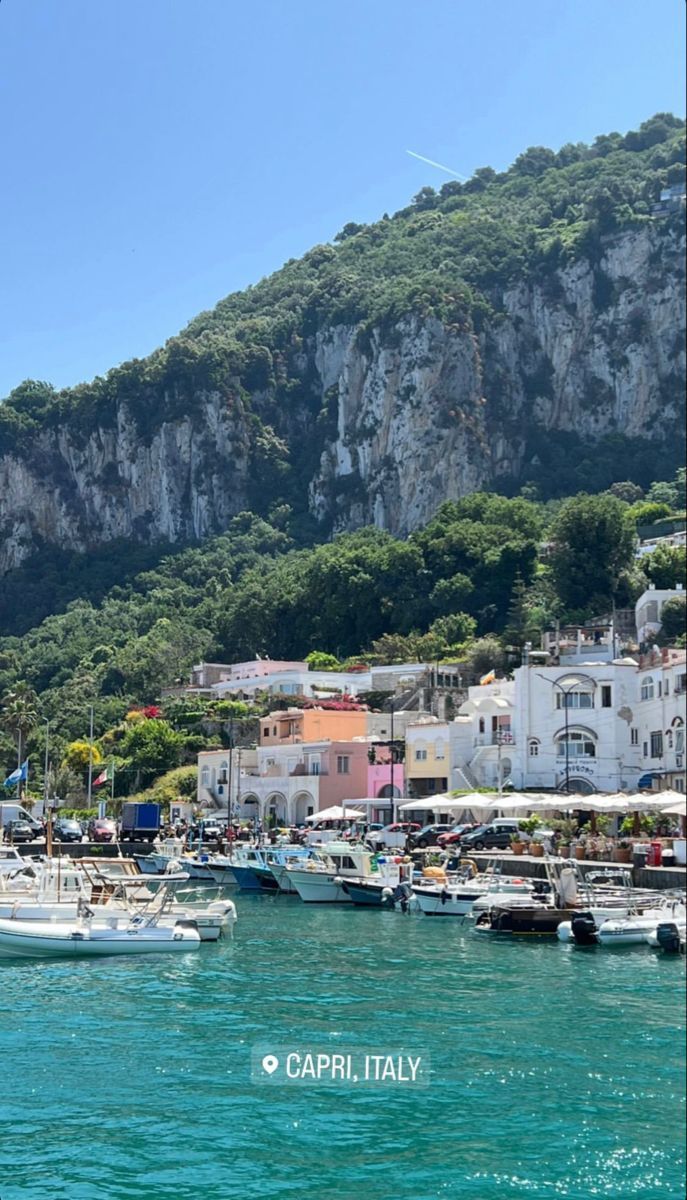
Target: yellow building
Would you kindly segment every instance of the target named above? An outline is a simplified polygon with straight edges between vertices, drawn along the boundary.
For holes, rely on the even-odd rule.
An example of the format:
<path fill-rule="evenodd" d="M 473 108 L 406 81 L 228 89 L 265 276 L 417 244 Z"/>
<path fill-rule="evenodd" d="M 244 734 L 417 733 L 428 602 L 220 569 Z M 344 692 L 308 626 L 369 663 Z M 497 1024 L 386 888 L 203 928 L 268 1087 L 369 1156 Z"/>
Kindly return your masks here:
<path fill-rule="evenodd" d="M 449 723 L 428 717 L 406 727 L 405 777 L 409 792 L 415 799 L 447 791 L 450 771 L 449 752 Z"/>

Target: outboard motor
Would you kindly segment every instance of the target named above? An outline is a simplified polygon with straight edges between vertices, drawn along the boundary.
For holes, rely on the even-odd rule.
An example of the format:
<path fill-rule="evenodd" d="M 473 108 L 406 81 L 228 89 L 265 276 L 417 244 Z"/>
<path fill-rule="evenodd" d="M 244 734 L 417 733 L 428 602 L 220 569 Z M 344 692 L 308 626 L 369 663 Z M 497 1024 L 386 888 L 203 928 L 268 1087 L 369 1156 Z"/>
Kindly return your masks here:
<path fill-rule="evenodd" d="M 391 901 L 392 907 L 395 903 L 399 903 L 400 910 L 403 914 L 407 914 L 409 910 L 409 904 L 412 893 L 412 888 L 408 882 L 404 881 L 397 886 L 392 893 Z"/>
<path fill-rule="evenodd" d="M 580 912 L 573 915 L 571 922 L 572 937 L 577 946 L 589 946 L 598 944 L 598 933 L 595 921 L 591 912 Z"/>
<path fill-rule="evenodd" d="M 662 922 L 657 925 L 656 934 L 656 939 L 659 946 L 667 953 L 680 953 L 681 949 L 681 942 L 680 933 L 677 925 L 673 922 Z"/>

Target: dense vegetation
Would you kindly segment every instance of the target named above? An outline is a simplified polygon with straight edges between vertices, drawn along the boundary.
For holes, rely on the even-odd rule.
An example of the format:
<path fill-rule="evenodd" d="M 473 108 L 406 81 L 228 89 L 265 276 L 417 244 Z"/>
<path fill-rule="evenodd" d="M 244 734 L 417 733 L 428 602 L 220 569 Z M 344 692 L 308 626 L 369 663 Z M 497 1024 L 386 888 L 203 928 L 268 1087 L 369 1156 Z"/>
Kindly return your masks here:
<path fill-rule="evenodd" d="M 21 636 L 0 638 L 0 695 L 4 695 L 0 757 L 10 767 L 15 760 L 18 730 L 39 768 L 44 721 L 51 721 L 53 752 L 65 772 L 60 784 L 73 793 L 85 771 L 83 740 L 93 705 L 100 754 L 117 759 L 117 789 L 120 793 L 150 785 L 160 773 L 194 761 L 198 749 L 221 740 L 229 718 L 254 737 L 254 710 L 229 702 L 198 707 L 187 700 L 158 703 L 162 688 L 186 681 L 191 664 L 200 659 L 235 661 L 256 656 L 310 658 L 313 665 L 332 666 L 347 662 L 458 659 L 476 674 L 505 662 L 556 618 L 580 618 L 630 604 L 649 581 L 668 588 L 685 579 L 685 550 L 661 549 L 635 560 L 636 525 L 648 512 L 685 511 L 685 470 L 671 483 L 658 483 L 645 497 L 637 485 L 620 481 L 607 493 L 545 504 L 482 493 L 442 505 L 429 525 L 403 541 L 377 529 L 364 529 L 308 549 L 294 548 L 285 534 L 248 512 L 234 519 L 224 536 L 163 559 L 157 566 L 111 588 L 98 603 L 80 597 Z M 32 582 L 25 571 L 22 577 L 30 603 Z M 674 612 L 671 627 L 679 626 L 680 612 Z"/>

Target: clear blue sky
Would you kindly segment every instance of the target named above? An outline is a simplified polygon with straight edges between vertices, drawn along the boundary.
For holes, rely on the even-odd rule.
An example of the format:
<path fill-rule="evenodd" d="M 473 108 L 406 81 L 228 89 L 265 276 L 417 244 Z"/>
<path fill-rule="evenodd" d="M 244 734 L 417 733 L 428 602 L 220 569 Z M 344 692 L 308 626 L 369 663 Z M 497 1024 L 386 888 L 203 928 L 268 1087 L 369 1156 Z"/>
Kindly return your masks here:
<path fill-rule="evenodd" d="M 2 117 L 0 212 L 0 397 L 29 375 L 65 386 L 104 372 L 124 359 L 145 354 L 222 296 L 257 280 L 316 243 L 328 240 L 349 220 L 367 221 L 403 206 L 423 184 L 439 186 L 450 177 L 407 156 L 409 148 L 468 175 L 479 165 L 505 168 L 526 146 L 592 139 L 597 133 L 633 128 L 656 111 L 684 112 L 684 0 L 327 0 L 3 0 L 0 4 L 0 110 Z"/>

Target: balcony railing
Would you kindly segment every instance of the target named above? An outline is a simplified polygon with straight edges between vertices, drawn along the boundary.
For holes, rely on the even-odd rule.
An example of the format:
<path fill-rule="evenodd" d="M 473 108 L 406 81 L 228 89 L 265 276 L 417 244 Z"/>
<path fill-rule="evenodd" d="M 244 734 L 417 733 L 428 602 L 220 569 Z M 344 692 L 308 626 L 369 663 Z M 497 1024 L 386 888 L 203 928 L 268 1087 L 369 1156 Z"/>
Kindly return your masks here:
<path fill-rule="evenodd" d="M 509 731 L 503 731 L 499 733 L 495 732 L 476 735 L 473 739 L 473 747 L 499 746 L 499 744 L 503 747 L 513 747 L 515 744 L 515 735 Z"/>

